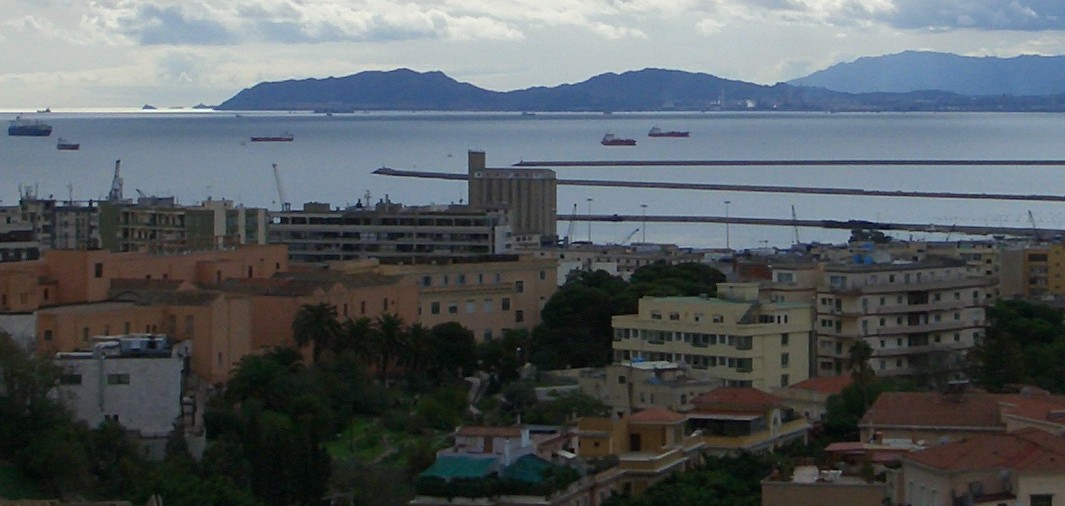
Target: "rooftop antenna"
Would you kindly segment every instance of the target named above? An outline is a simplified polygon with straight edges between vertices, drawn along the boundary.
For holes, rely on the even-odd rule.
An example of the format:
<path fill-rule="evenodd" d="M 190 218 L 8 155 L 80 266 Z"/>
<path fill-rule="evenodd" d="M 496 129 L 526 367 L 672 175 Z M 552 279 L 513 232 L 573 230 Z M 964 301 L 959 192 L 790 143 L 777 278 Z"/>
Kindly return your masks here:
<path fill-rule="evenodd" d="M 115 165 L 114 174 L 108 198 L 109 201 L 118 201 L 123 200 L 123 181 L 120 175 L 120 159 L 115 161 Z"/>

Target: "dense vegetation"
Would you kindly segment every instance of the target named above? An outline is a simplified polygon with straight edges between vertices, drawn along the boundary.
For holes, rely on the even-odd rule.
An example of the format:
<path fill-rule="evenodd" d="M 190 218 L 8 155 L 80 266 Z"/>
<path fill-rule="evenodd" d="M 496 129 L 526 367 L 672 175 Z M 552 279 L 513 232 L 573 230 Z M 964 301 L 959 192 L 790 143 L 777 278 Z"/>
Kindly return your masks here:
<path fill-rule="evenodd" d="M 1011 390 L 1012 385 L 1033 385 L 1058 394 L 1065 393 L 1065 326 L 1062 312 L 1049 306 L 1016 300 L 1003 300 L 996 303 L 987 313 L 989 324 L 984 340 L 970 354 L 971 376 L 978 384 L 991 391 L 1000 392 Z"/>

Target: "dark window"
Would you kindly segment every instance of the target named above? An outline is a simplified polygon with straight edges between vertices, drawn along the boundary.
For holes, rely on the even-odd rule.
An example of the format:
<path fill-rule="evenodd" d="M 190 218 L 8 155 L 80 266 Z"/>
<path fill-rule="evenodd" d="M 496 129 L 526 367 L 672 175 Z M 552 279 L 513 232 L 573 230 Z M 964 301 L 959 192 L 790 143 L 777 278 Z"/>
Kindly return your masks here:
<path fill-rule="evenodd" d="M 501 310 L 510 310 L 510 299 L 508 298 L 502 298 L 501 301 Z"/>
<path fill-rule="evenodd" d="M 45 330 L 43 336 L 44 340 L 47 341 L 51 341 L 53 338 L 53 332 L 50 330 Z"/>
<path fill-rule="evenodd" d="M 1053 506 L 1053 494 L 1034 494 L 1030 496 L 1030 506 Z"/>
<path fill-rule="evenodd" d="M 107 385 L 128 385 L 130 382 L 130 378 L 129 374 L 120 373 L 118 374 L 107 374 Z"/>
<path fill-rule="evenodd" d="M 82 374 L 63 374 L 59 376 L 59 385 L 82 385 Z"/>
<path fill-rule="evenodd" d="M 515 322 L 523 322 L 524 320 L 524 311 L 522 310 L 516 310 L 515 313 Z"/>
<path fill-rule="evenodd" d="M 523 293 L 524 291 L 524 282 L 520 280 L 516 281 L 515 282 L 515 289 L 516 293 Z"/>
<path fill-rule="evenodd" d="M 432 302 L 431 304 L 431 308 L 430 310 L 431 314 L 440 314 L 440 303 L 438 302 Z"/>
<path fill-rule="evenodd" d="M 94 268 L 94 276 L 97 278 L 102 278 L 103 276 L 103 264 L 101 263 L 95 263 Z"/>

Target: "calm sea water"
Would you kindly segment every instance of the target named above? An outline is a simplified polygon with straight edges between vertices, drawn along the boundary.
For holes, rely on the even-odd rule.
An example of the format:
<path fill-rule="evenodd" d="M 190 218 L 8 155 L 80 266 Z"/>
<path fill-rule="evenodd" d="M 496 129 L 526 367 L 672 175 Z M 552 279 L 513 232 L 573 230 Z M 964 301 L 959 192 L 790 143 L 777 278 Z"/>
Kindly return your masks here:
<path fill-rule="evenodd" d="M 296 206 L 311 199 L 341 206 L 353 203 L 369 191 L 374 202 L 388 194 L 391 201 L 412 204 L 457 202 L 465 197 L 465 183 L 375 176 L 370 173 L 380 167 L 465 173 L 467 149 L 486 150 L 489 166 L 505 166 L 521 160 L 917 158 L 1065 159 L 1065 114 L 824 114 L 820 113 L 584 114 L 492 114 L 362 113 L 328 116 L 303 113 L 154 112 L 148 113 L 51 113 L 42 117 L 54 126 L 52 138 L 0 137 L 0 170 L 9 176 L 0 191 L 0 205 L 17 202 L 19 184 L 37 185 L 39 194 L 74 199 L 102 198 L 108 192 L 115 159 L 121 159 L 127 194 L 173 195 L 187 205 L 210 197 L 232 199 L 250 206 L 279 207 L 271 164 L 278 163 L 286 198 Z M 676 214 L 725 215 L 727 199 L 730 216 L 790 218 L 793 205 L 799 219 L 856 219 L 929 223 L 1027 226 L 1029 210 L 1040 227 L 1065 228 L 1065 207 L 1051 203 L 819 196 L 759 193 L 565 187 L 559 187 L 559 212 L 568 215 L 576 203 L 580 212 L 634 214 Z M 690 167 L 682 168 L 558 168 L 558 177 L 771 185 L 825 186 L 863 189 L 1060 194 L 1063 190 L 1062 168 L 1045 167 Z M 631 239 L 709 247 L 725 246 L 725 226 L 651 224 Z M 786 246 L 794 240 L 792 227 L 729 227 L 732 247 Z M 597 242 L 622 242 L 640 223 L 592 224 L 592 239 Z M 801 241 L 843 241 L 848 232 L 800 228 Z M 692 131 L 688 139 L 648 139 L 645 134 L 652 126 Z M 606 131 L 639 139 L 637 147 L 603 147 L 598 142 Z M 251 135 L 272 135 L 291 131 L 294 143 L 247 143 Z M 56 137 L 81 143 L 81 151 L 56 151 Z M 588 224 L 578 223 L 574 239 L 587 240 Z M 896 237 L 943 238 L 897 232 Z M 565 234 L 569 222 L 561 221 L 560 232 Z"/>

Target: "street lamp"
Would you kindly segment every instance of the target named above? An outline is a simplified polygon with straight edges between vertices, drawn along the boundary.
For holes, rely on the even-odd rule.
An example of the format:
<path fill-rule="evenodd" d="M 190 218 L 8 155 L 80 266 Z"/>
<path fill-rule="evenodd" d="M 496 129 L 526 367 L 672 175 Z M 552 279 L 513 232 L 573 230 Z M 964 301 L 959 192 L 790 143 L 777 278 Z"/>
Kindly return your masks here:
<path fill-rule="evenodd" d="M 641 242 L 646 244 L 646 227 L 647 229 L 646 220 L 646 210 L 648 206 L 647 204 L 641 204 L 640 206 L 642 209 L 642 229 L 641 227 L 642 237 Z"/>
<path fill-rule="evenodd" d="M 587 222 L 588 230 L 588 242 L 592 244 L 592 230 L 591 207 L 593 199 L 589 197 L 590 198 L 586 198 L 588 209 L 588 224 Z"/>
<path fill-rule="evenodd" d="M 730 234 L 729 205 L 732 203 L 728 200 L 724 200 L 725 208 L 725 214 L 726 236 L 726 249 L 730 249 Z"/>

